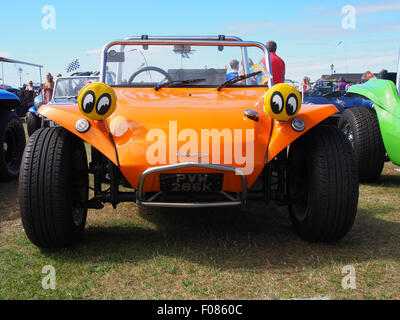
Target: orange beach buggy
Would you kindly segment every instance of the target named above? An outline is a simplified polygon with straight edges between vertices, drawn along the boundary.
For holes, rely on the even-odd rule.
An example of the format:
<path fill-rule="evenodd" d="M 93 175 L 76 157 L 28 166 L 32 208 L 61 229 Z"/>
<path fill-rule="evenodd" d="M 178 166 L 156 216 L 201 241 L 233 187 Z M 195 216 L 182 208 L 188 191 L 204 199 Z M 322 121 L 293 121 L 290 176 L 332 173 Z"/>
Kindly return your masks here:
<path fill-rule="evenodd" d="M 341 239 L 350 230 L 356 215 L 358 199 L 357 169 L 351 146 L 343 134 L 335 127 L 324 125 L 324 120 L 338 111 L 331 105 L 302 105 L 299 91 L 287 84 L 274 85 L 270 75 L 270 62 L 265 66 L 259 62 L 263 57 L 270 61 L 266 46 L 257 42 L 246 42 L 236 37 L 153 37 L 143 36 L 109 43 L 103 48 L 100 77 L 100 82 L 90 83 L 77 92 L 69 93 L 65 101 L 41 106 L 38 112 L 50 121 L 52 127 L 39 129 L 30 138 L 24 153 L 20 174 L 20 201 L 23 226 L 30 240 L 39 247 L 64 247 L 80 238 L 83 233 L 88 209 L 101 209 L 104 203 L 136 202 L 140 206 L 179 207 L 245 206 L 251 200 L 273 201 L 288 206 L 295 231 L 304 239 L 310 241 L 333 241 Z M 85 142 L 90 146 L 90 157 L 86 153 Z M 89 175 L 93 175 L 93 183 L 89 187 Z M 89 200 L 89 188 L 93 189 L 93 195 Z"/>

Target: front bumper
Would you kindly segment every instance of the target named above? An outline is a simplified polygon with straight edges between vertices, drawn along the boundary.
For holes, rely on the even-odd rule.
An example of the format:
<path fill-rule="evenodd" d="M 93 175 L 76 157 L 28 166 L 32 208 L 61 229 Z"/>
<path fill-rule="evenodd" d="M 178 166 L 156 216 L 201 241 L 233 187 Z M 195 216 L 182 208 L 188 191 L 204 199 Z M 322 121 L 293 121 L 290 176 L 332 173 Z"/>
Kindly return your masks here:
<path fill-rule="evenodd" d="M 232 167 L 220 165 L 197 162 L 184 162 L 180 163 L 150 168 L 144 171 L 140 177 L 138 185 L 137 195 L 137 199 L 136 201 L 138 205 L 156 207 L 181 207 L 185 208 L 206 207 L 215 207 L 245 205 L 247 198 L 247 182 L 246 177 L 240 169 Z M 143 190 L 145 180 L 150 174 L 186 168 L 191 167 L 203 168 L 234 173 L 241 177 L 242 191 L 239 199 L 234 199 L 228 196 L 227 197 L 228 201 L 204 202 L 155 202 L 156 196 L 147 199 Z"/>

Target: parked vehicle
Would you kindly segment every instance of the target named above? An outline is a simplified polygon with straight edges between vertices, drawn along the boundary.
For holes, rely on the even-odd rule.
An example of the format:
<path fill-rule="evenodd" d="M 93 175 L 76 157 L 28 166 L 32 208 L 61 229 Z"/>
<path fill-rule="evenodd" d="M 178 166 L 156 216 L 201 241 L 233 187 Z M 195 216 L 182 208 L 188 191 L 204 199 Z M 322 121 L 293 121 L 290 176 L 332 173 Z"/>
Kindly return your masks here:
<path fill-rule="evenodd" d="M 373 104 L 371 108 L 352 108 L 345 111 L 341 117 L 338 125 L 348 138 L 354 148 L 359 169 L 359 177 L 361 182 L 374 182 L 381 176 L 385 161 L 390 161 L 400 166 L 400 148 L 398 144 L 400 137 L 400 101 L 399 97 L 400 91 L 400 51 L 399 57 L 397 74 L 393 72 L 383 74 L 381 79 L 371 79 L 367 82 L 361 85 L 352 85 L 348 91 L 348 96 L 362 97 L 369 100 Z"/>
<path fill-rule="evenodd" d="M 22 88 L 17 89 L 4 85 L 4 89 L 15 94 L 19 98 L 20 102 L 18 106 L 14 111 L 20 118 L 25 117 L 30 106 L 32 106 L 31 102 L 34 97 L 28 95 L 28 97 L 25 96 Z M 40 87 L 40 83 L 42 83 L 42 70 L 43 66 L 41 65 L 31 63 L 4 57 L 0 57 L 0 63 L 10 63 L 16 65 L 21 65 L 33 67 L 37 68 L 39 72 L 39 79 L 38 77 L 39 82 L 33 84 L 34 88 L 37 89 Z M 5 81 L 3 78 L 3 83 Z M 19 84 L 22 85 L 22 83 Z"/>
<path fill-rule="evenodd" d="M 308 104 L 333 104 L 338 110 L 338 112 L 330 117 L 329 121 L 331 124 L 338 125 L 340 117 L 346 109 L 351 108 L 359 107 L 364 108 L 372 108 L 372 102 L 365 98 L 356 96 L 352 96 L 346 95 L 347 91 L 337 91 L 337 83 L 330 81 L 319 81 L 308 91 L 303 93 L 303 103 Z"/>
<path fill-rule="evenodd" d="M 337 127 L 322 125 L 323 121 L 338 111 L 333 105 L 302 105 L 299 91 L 288 84 L 273 85 L 269 62 L 264 70 L 252 64 L 253 73 L 249 68 L 249 60 L 257 61 L 263 57 L 270 62 L 269 52 L 263 44 L 256 42 L 246 42 L 236 37 L 149 37 L 145 36 L 110 42 L 103 48 L 100 81 L 81 88 L 77 98 L 43 105 L 37 110 L 38 114 L 54 122 L 58 126 L 36 130 L 29 140 L 25 151 L 21 170 L 20 193 L 21 216 L 25 231 L 32 242 L 38 246 L 47 248 L 68 246 L 83 236 L 88 208 L 101 209 L 104 203 L 110 203 L 115 207 L 122 202 L 136 202 L 138 206 L 161 207 L 201 208 L 246 205 L 249 200 L 273 201 L 289 207 L 290 217 L 296 232 L 305 240 L 326 242 L 340 240 L 350 231 L 356 215 L 358 200 L 357 166 L 350 143 Z M 234 59 L 243 62 L 243 74 L 227 81 L 225 65 Z M 89 200 L 89 174 L 93 176 L 91 187 L 94 194 Z M 90 158 L 86 153 L 84 141 L 90 146 Z"/>
<path fill-rule="evenodd" d="M 22 156 L 25 146 L 25 132 L 22 124 L 19 118 L 16 114 L 14 110 L 19 106 L 20 102 L 19 98 L 17 96 L 10 92 L 0 89 L 0 181 L 10 180 L 18 177 Z"/>
<path fill-rule="evenodd" d="M 344 132 L 354 147 L 360 171 L 360 181 L 372 182 L 377 180 L 381 174 L 385 161 L 390 161 L 397 165 L 400 165 L 400 148 L 399 144 L 400 134 L 400 103 L 399 94 L 393 82 L 389 80 L 377 79 L 372 79 L 362 85 L 353 86 L 349 89 L 349 93 L 368 98 L 373 102 L 373 108 L 353 108 L 345 111 L 338 125 Z"/>
<path fill-rule="evenodd" d="M 55 82 L 53 95 L 51 103 L 56 104 L 64 103 L 77 102 L 77 97 L 79 92 L 83 87 L 89 83 L 94 82 L 99 80 L 99 76 L 87 76 L 79 74 L 69 77 L 61 77 L 57 78 Z M 30 108 L 26 118 L 28 135 L 30 136 L 37 130 L 42 127 L 48 127 L 52 123 L 38 113 L 38 110 L 43 103 L 43 99 L 42 94 L 40 94 L 34 98 L 34 106 Z"/>

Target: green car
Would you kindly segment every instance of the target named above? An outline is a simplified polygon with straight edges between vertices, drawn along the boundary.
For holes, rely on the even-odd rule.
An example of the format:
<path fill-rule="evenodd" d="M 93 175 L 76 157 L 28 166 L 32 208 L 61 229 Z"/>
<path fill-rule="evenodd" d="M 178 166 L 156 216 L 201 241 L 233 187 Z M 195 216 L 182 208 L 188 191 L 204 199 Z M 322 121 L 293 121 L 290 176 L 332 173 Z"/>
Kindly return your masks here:
<path fill-rule="evenodd" d="M 368 98 L 373 102 L 373 108 L 350 108 L 344 112 L 339 122 L 339 127 L 345 134 L 352 144 L 355 151 L 359 169 L 359 177 L 361 182 L 371 182 L 375 181 L 380 177 L 385 161 L 390 161 L 395 164 L 400 166 L 400 105 L 399 90 L 392 81 L 380 79 L 371 79 L 364 84 L 351 86 L 347 93 Z M 397 74 L 397 86 L 399 86 L 399 74 Z"/>

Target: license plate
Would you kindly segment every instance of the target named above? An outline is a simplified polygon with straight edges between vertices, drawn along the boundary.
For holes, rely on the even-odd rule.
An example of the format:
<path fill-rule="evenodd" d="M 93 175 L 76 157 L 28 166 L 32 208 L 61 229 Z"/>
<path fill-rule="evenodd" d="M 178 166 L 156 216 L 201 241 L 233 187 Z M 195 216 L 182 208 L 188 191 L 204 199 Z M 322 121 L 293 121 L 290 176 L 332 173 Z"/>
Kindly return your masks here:
<path fill-rule="evenodd" d="M 187 173 L 180 174 L 160 174 L 160 190 L 166 192 L 216 192 L 221 191 L 222 187 L 223 179 L 223 174 Z"/>

